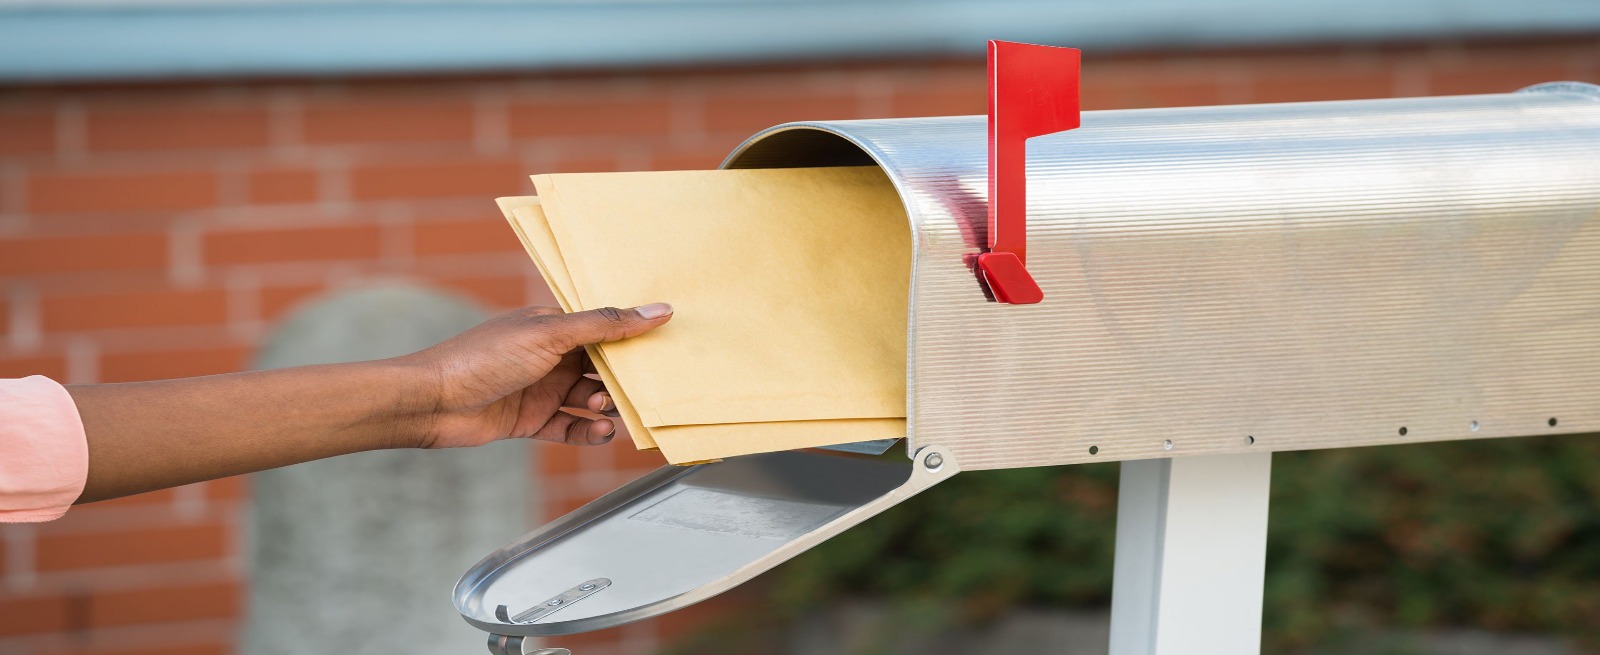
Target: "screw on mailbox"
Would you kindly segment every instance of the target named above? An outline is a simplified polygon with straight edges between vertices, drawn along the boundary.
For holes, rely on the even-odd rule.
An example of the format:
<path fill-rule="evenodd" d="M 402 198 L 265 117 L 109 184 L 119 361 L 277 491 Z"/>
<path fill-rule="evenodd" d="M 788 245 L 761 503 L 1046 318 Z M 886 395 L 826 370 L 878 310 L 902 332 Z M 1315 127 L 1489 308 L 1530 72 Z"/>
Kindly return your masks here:
<path fill-rule="evenodd" d="M 944 462 L 943 456 L 939 453 L 935 452 L 930 454 L 924 458 L 924 464 L 927 469 L 934 470 L 940 468 Z"/>

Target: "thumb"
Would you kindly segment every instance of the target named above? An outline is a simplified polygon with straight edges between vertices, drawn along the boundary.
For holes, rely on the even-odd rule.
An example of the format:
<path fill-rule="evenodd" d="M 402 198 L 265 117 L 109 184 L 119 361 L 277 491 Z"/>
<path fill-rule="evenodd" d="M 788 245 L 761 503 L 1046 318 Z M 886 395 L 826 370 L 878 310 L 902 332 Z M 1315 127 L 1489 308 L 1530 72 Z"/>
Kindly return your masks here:
<path fill-rule="evenodd" d="M 633 308 L 623 309 L 608 307 L 566 314 L 541 317 L 547 336 L 558 352 L 565 352 L 584 345 L 620 340 L 644 333 L 669 321 L 674 309 L 666 303 L 654 303 Z"/>

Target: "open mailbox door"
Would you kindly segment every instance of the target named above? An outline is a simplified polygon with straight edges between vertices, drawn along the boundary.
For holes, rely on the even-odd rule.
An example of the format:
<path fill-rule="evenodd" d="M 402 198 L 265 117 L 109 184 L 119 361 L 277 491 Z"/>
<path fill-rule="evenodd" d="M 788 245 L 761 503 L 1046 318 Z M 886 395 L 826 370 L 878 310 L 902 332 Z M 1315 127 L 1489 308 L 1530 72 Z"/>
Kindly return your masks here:
<path fill-rule="evenodd" d="M 622 487 L 537 530 L 485 558 L 462 578 L 455 589 L 455 604 L 467 622 L 490 633 L 491 651 L 508 654 L 523 652 L 523 637 L 563 635 L 608 628 L 673 611 L 724 592 L 955 474 L 959 468 L 938 448 L 922 451 L 910 466 L 839 454 L 801 451 L 750 455 L 716 463 L 662 469 Z"/>
<path fill-rule="evenodd" d="M 1259 625 L 1270 453 L 1278 451 L 1600 431 L 1600 96 L 1594 85 L 1554 83 L 1500 95 L 1086 112 L 1078 129 L 1031 138 L 1024 163 L 1026 212 L 991 215 L 992 160 L 992 124 L 982 116 L 798 123 L 776 126 L 751 138 L 723 163 L 729 169 L 877 166 L 889 178 L 909 220 L 912 252 L 906 343 L 906 466 L 816 451 L 755 454 L 656 472 L 563 517 L 482 560 L 456 586 L 456 607 L 503 654 L 537 652 L 523 637 L 573 634 L 655 616 L 723 592 L 959 471 L 1123 461 L 1112 649 L 1118 653 L 1163 652 L 1174 644 L 1211 644 L 1217 652 L 1254 652 Z M 986 268 L 978 258 L 1010 249 L 1016 262 Z M 1221 581 L 1242 591 L 1226 595 L 1195 581 Z M 996 294 L 995 275 L 1017 285 Z"/>

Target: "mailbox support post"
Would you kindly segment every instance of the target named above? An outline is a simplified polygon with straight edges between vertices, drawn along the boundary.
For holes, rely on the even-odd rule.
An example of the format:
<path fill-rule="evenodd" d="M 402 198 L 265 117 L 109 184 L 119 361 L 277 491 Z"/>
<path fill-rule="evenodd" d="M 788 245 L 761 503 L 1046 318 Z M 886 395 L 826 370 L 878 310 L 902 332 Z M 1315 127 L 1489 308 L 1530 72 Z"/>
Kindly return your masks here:
<path fill-rule="evenodd" d="M 1271 452 L 1122 462 L 1119 493 L 1110 642 L 1110 655 L 1247 654 L 1259 653 L 1270 482 Z"/>

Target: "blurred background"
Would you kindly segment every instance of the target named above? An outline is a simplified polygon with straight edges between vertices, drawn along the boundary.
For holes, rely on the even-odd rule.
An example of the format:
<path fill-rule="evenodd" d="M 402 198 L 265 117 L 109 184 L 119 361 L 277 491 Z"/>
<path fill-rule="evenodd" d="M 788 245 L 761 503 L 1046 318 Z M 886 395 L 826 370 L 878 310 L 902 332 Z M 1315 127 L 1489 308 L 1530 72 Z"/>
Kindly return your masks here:
<path fill-rule="evenodd" d="M 1590 0 L 1121 0 L 855 0 L 563 0 L 494 1 L 0 0 L 0 378 L 40 374 L 68 383 L 117 382 L 366 357 L 422 347 L 496 310 L 554 302 L 491 199 L 532 193 L 528 173 L 711 168 L 747 135 L 781 121 L 983 113 L 985 39 L 1001 38 L 1084 48 L 1083 107 L 1097 109 L 1505 92 L 1553 79 L 1600 82 L 1600 4 Z M 661 464 L 622 439 L 595 449 L 509 443 L 485 455 L 377 453 L 96 504 L 44 525 L 0 525 L 0 654 L 217 655 L 237 653 L 479 653 L 484 646 L 448 603 L 454 576 L 499 544 Z M 1565 437 L 1277 455 L 1265 610 L 1267 653 L 1600 653 L 1600 440 Z M 1115 464 L 963 475 L 723 598 L 662 619 L 557 642 L 582 654 L 715 653 L 1104 652 L 1116 490 Z"/>

